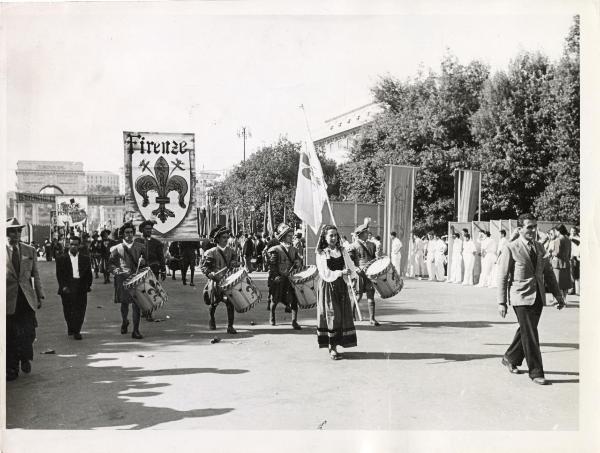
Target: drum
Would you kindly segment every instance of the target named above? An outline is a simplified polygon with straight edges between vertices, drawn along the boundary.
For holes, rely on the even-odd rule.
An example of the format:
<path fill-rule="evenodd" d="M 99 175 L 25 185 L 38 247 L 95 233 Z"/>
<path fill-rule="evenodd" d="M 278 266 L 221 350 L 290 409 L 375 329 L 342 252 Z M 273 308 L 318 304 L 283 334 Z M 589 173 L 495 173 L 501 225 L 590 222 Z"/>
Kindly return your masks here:
<path fill-rule="evenodd" d="M 391 262 L 390 258 L 386 256 L 383 256 L 373 261 L 366 269 L 366 276 L 372 281 L 375 288 L 382 298 L 389 298 L 399 293 L 403 287 L 403 280 L 398 275 L 394 267 Z"/>
<path fill-rule="evenodd" d="M 149 268 L 147 268 L 131 276 L 123 283 L 123 287 L 128 290 L 137 305 L 144 314 L 151 313 L 160 308 L 169 300 L 167 294 L 160 284 L 158 279 Z"/>
<path fill-rule="evenodd" d="M 316 307 L 317 301 L 318 271 L 316 266 L 312 265 L 305 269 L 291 276 L 291 281 L 293 285 L 295 293 L 297 297 L 299 307 L 303 309 L 308 309 Z"/>
<path fill-rule="evenodd" d="M 245 268 L 243 268 L 223 278 L 220 283 L 221 288 L 238 313 L 243 313 L 249 311 L 255 304 L 260 302 L 261 294 L 250 278 Z"/>

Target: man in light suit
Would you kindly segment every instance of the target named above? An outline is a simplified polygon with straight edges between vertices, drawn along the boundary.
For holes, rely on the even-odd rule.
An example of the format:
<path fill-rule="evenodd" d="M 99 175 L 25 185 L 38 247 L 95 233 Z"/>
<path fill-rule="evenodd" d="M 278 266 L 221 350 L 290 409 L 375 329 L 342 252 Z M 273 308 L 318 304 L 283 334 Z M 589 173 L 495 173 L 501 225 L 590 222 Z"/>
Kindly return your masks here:
<path fill-rule="evenodd" d="M 545 281 L 558 302 L 557 307 L 560 311 L 564 306 L 564 300 L 549 262 L 545 255 L 544 247 L 536 241 L 537 221 L 532 214 L 524 214 L 519 217 L 518 224 L 520 228 L 519 237 L 506 245 L 501 254 L 498 272 L 498 291 L 497 296 L 500 315 L 504 318 L 507 312 L 507 301 L 512 304 L 519 323 L 519 327 L 511 344 L 503 356 L 502 363 L 513 374 L 519 373 L 518 367 L 525 358 L 529 369 L 529 376 L 534 383 L 542 385 L 548 384 L 545 380 L 537 328 L 545 300 Z"/>
<path fill-rule="evenodd" d="M 6 309 L 6 378 L 8 382 L 17 378 L 19 373 L 19 361 L 21 365 L 21 370 L 26 373 L 32 372 L 30 362 L 33 358 L 33 345 L 36 335 L 37 320 L 35 314 L 35 309 L 41 309 L 44 294 L 37 266 L 37 254 L 34 248 L 19 241 L 21 229 L 25 226 L 19 224 L 16 218 L 10 218 L 7 223 L 6 229 L 7 233 Z M 34 282 L 33 287 L 31 281 L 32 277 Z"/>
<path fill-rule="evenodd" d="M 82 340 L 81 329 L 85 316 L 87 304 L 87 294 L 91 289 L 93 278 L 91 267 L 91 261 L 90 257 L 79 252 L 81 239 L 75 236 L 70 238 L 69 253 L 61 255 L 56 259 L 56 275 L 59 286 L 58 293 L 61 297 L 63 308 L 63 312 L 67 326 L 69 336 L 73 335 L 75 340 Z"/>

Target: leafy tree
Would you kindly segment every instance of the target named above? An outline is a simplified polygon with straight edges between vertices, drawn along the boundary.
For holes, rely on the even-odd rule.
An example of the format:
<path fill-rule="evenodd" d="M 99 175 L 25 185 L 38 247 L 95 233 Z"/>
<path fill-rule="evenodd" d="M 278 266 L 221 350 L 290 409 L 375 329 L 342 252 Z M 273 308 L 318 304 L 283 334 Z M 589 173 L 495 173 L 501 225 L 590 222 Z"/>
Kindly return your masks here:
<path fill-rule="evenodd" d="M 246 218 L 249 217 L 250 208 L 254 208 L 259 224 L 262 220 L 265 208 L 265 196 L 270 194 L 275 224 L 283 222 L 284 205 L 286 210 L 286 219 L 288 223 L 301 222 L 293 213 L 293 209 L 298 171 L 300 152 L 302 144 L 289 141 L 286 137 L 280 137 L 277 142 L 263 147 L 253 154 L 245 161 L 234 167 L 224 180 L 213 187 L 210 193 L 214 200 L 218 199 L 221 208 L 230 208 L 237 207 L 243 209 Z M 339 194 L 339 185 L 336 175 L 336 166 L 335 162 L 320 155 L 320 159 L 328 189 L 328 193 L 331 198 L 337 198 Z"/>

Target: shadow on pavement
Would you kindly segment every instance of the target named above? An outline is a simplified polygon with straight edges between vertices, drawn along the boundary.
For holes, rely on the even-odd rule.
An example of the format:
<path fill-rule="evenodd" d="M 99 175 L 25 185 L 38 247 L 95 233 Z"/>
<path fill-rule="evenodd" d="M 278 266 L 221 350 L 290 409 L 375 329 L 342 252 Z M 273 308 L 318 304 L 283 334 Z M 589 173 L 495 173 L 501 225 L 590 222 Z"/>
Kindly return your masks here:
<path fill-rule="evenodd" d="M 350 360 L 414 360 L 437 359 L 441 359 L 447 361 L 466 361 L 495 358 L 501 358 L 503 355 L 491 354 L 464 354 L 442 353 L 408 353 L 392 352 L 388 353 L 384 352 L 349 352 L 343 353 L 343 357 Z"/>

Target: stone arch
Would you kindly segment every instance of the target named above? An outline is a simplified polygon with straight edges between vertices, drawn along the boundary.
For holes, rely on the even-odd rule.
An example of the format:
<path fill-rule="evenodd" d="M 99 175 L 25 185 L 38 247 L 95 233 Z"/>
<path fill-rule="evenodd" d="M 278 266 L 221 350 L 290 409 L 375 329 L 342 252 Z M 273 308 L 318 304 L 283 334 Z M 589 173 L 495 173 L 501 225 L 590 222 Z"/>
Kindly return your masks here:
<path fill-rule="evenodd" d="M 64 194 L 63 190 L 59 187 L 55 185 L 46 185 L 40 189 L 39 193 L 48 194 L 55 194 L 62 195 Z"/>

